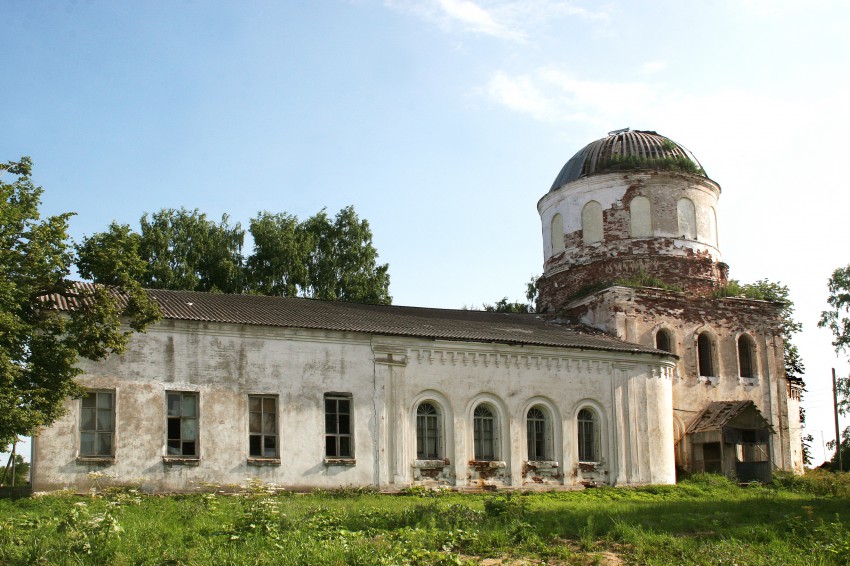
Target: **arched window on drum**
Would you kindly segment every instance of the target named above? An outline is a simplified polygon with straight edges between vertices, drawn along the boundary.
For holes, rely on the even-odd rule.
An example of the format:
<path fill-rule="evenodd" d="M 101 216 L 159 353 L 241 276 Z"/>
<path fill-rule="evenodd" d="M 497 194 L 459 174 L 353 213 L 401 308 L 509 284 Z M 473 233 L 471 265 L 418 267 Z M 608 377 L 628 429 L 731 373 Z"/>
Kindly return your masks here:
<path fill-rule="evenodd" d="M 583 243 L 590 244 L 603 241 L 603 217 L 601 204 L 595 201 L 590 201 L 582 208 L 582 225 Z"/>
<path fill-rule="evenodd" d="M 629 206 L 630 210 L 631 238 L 651 237 L 653 234 L 652 227 L 650 202 L 648 198 L 643 196 L 636 196 L 631 201 Z"/>

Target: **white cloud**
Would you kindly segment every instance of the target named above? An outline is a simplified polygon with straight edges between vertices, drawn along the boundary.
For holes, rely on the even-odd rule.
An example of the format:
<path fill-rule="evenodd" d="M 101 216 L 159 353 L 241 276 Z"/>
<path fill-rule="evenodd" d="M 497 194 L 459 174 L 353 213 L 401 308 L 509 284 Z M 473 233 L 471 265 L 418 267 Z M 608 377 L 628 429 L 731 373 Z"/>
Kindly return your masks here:
<path fill-rule="evenodd" d="M 608 126 L 612 123 L 618 123 L 634 113 L 634 109 L 650 104 L 657 94 L 649 85 L 635 82 L 613 82 L 580 80 L 567 73 L 547 66 L 528 74 L 510 75 L 501 71 L 496 72 L 488 83 L 486 91 L 492 100 L 515 111 L 525 113 L 540 121 L 555 123 L 580 121 Z"/>
<path fill-rule="evenodd" d="M 477 33 L 513 40 L 525 40 L 525 35 L 520 31 L 510 29 L 494 20 L 492 14 L 474 2 L 467 0 L 437 0 L 446 16 L 463 24 L 467 30 Z"/>
<path fill-rule="evenodd" d="M 512 110 L 528 114 L 539 120 L 547 121 L 553 118 L 555 113 L 554 102 L 545 96 L 535 84 L 532 78 L 528 75 L 511 77 L 502 72 L 497 72 L 490 81 L 487 88 L 487 92 L 492 99 Z"/>
<path fill-rule="evenodd" d="M 531 37 L 539 35 L 541 29 L 559 18 L 575 17 L 605 25 L 608 21 L 608 13 L 604 11 L 593 11 L 574 6 L 569 3 L 558 0 L 440 0 L 414 1 L 406 0 L 385 0 L 384 4 L 392 8 L 409 12 L 423 19 L 434 23 L 447 32 L 471 33 L 490 36 L 505 40 L 524 43 Z"/>

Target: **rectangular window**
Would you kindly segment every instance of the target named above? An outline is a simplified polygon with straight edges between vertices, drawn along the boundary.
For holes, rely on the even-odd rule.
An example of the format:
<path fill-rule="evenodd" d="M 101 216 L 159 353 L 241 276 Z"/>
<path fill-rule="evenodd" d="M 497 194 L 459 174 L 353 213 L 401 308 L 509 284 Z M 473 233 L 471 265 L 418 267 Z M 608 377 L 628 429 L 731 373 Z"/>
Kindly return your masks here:
<path fill-rule="evenodd" d="M 262 458 L 276 458 L 278 454 L 277 411 L 277 396 L 249 396 L 249 457 Z"/>
<path fill-rule="evenodd" d="M 172 456 L 197 457 L 199 453 L 198 434 L 199 399 L 198 393 L 192 392 L 167 392 L 167 455 Z"/>
<path fill-rule="evenodd" d="M 348 459 L 353 458 L 352 426 L 352 400 L 351 395 L 325 394 L 325 456 L 329 458 L 335 458 Z"/>
<path fill-rule="evenodd" d="M 114 392 L 104 391 L 93 391 L 85 394 L 81 400 L 80 449 L 80 456 L 89 457 L 110 457 L 114 455 L 114 419 L 115 415 Z"/>

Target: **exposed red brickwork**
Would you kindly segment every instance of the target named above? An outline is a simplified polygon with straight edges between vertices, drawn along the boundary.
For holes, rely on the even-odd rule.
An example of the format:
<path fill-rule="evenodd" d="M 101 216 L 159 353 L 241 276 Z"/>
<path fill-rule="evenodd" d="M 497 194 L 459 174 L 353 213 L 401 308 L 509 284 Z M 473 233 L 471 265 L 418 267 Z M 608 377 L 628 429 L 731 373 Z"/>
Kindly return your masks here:
<path fill-rule="evenodd" d="M 745 332 L 760 334 L 778 334 L 781 326 L 781 305 L 771 302 L 738 298 L 715 298 L 708 296 L 694 296 L 689 293 L 680 293 L 648 288 L 630 288 L 628 302 L 613 297 L 615 289 L 597 292 L 590 300 L 581 301 L 581 305 L 563 310 L 561 314 L 581 319 L 586 313 L 602 307 L 611 313 L 621 312 L 635 315 L 642 323 L 651 324 L 664 319 L 675 331 L 677 324 L 711 324 L 730 334 Z"/>
<path fill-rule="evenodd" d="M 708 295 L 719 286 L 726 285 L 729 270 L 725 264 L 713 261 L 707 254 L 699 254 L 689 249 L 683 251 L 687 253 L 682 256 L 658 255 L 652 250 L 657 246 L 663 246 L 666 239 L 657 238 L 650 240 L 637 240 L 633 242 L 621 242 L 623 248 L 631 249 L 631 253 L 624 253 L 616 257 L 602 257 L 583 265 L 577 265 L 564 271 L 541 277 L 538 283 L 539 290 L 538 311 L 549 312 L 563 305 L 580 291 L 590 285 L 601 284 L 621 278 L 628 278 L 642 272 L 659 279 L 669 285 L 678 286 L 692 295 Z"/>

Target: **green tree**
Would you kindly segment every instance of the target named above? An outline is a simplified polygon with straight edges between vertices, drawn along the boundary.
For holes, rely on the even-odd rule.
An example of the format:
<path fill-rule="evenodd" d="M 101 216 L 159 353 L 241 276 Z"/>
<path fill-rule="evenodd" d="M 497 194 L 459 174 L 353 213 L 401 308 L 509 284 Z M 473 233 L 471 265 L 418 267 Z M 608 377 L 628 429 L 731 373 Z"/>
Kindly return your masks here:
<path fill-rule="evenodd" d="M 106 232 L 97 233 L 90 237 L 83 239 L 82 243 L 76 246 L 79 258 L 77 263 L 78 271 L 83 278 L 99 283 L 114 285 L 123 283 L 126 279 L 141 283 L 145 279 L 147 268 L 147 262 L 142 259 L 139 250 L 142 236 L 132 231 L 129 225 L 120 225 L 113 221 Z"/>
<path fill-rule="evenodd" d="M 0 471 L 0 485 L 16 486 L 29 485 L 29 479 L 30 463 L 26 462 L 20 454 L 16 454 L 12 463 L 11 457 L 5 462 L 0 462 L 4 466 Z M 14 471 L 14 484 L 12 483 L 13 471 Z M 14 470 L 12 468 L 14 464 Z"/>
<path fill-rule="evenodd" d="M 239 223 L 231 227 L 228 215 L 223 215 L 220 224 L 210 220 L 196 209 L 192 211 L 183 209 L 164 209 L 149 216 L 145 213 L 141 219 L 141 236 L 139 246 L 140 257 L 148 263 L 142 282 L 146 287 L 179 290 L 214 291 L 233 293 L 240 293 L 243 287 L 242 274 L 242 248 L 245 234 Z"/>
<path fill-rule="evenodd" d="M 388 266 L 377 263 L 378 253 L 372 243 L 372 234 L 367 221 L 359 219 L 352 206 L 344 208 L 332 220 L 323 210 L 303 222 L 286 213 L 261 212 L 250 221 L 249 229 L 254 242 L 253 252 L 245 259 L 242 254 L 244 232 L 238 223 L 231 226 L 226 215 L 217 224 L 198 211 L 166 209 L 141 218 L 141 232 L 136 234 L 129 226 L 113 222 L 107 231 L 85 238 L 78 247 L 80 274 L 96 282 L 111 283 L 116 273 L 134 280 L 149 288 L 308 297 L 320 299 L 381 304 L 390 304 Z"/>
<path fill-rule="evenodd" d="M 250 220 L 250 232 L 254 242 L 253 252 L 246 261 L 247 272 L 245 277 L 247 288 L 252 292 L 264 295 L 281 296 L 298 296 L 299 290 L 307 287 L 308 273 L 307 267 L 310 255 L 310 244 L 305 231 L 297 217 L 284 213 L 273 214 L 269 212 L 260 212 L 256 218 Z"/>
<path fill-rule="evenodd" d="M 388 264 L 377 264 L 378 254 L 372 243 L 372 233 L 366 220 L 360 220 L 353 208 L 349 206 L 342 209 L 332 221 L 323 209 L 302 224 L 310 252 L 307 268 L 307 285 L 300 290 L 303 296 L 319 299 L 378 304 L 390 304 Z"/>
<path fill-rule="evenodd" d="M 124 350 L 131 331 L 122 325 L 122 316 L 132 329 L 139 331 L 159 318 L 159 311 L 136 282 L 116 276 L 113 282 L 117 288 L 102 286 L 91 288 L 75 284 L 67 279 L 76 256 L 67 234 L 68 213 L 42 219 L 39 212 L 42 190 L 31 181 L 31 159 L 24 157 L 19 161 L 0 164 L 0 448 L 4 448 L 18 437 L 32 435 L 39 427 L 51 424 L 63 411 L 63 402 L 67 397 L 82 394 L 74 379 L 81 371 L 76 365 L 79 357 L 97 360 Z M 59 312 L 56 297 L 77 305 L 71 312 Z M 7 173 L 15 177 L 10 183 L 2 179 Z"/>
<path fill-rule="evenodd" d="M 482 306 L 483 310 L 488 312 L 507 313 L 526 313 L 533 312 L 529 304 L 517 301 L 513 302 L 509 301 L 507 296 L 502 298 L 494 304 L 484 303 Z"/>
<path fill-rule="evenodd" d="M 828 282 L 829 295 L 827 301 L 830 308 L 822 312 L 818 326 L 832 330 L 834 339 L 832 344 L 837 354 L 850 352 L 850 265 L 834 271 Z M 850 413 L 850 377 L 837 378 L 838 407 L 839 413 L 843 415 Z M 844 457 L 845 451 L 850 453 L 850 427 L 846 427 L 842 433 L 841 452 L 846 470 L 848 466 L 848 458 Z M 832 459 L 837 463 L 837 453 Z M 835 448 L 834 441 L 829 448 Z"/>

